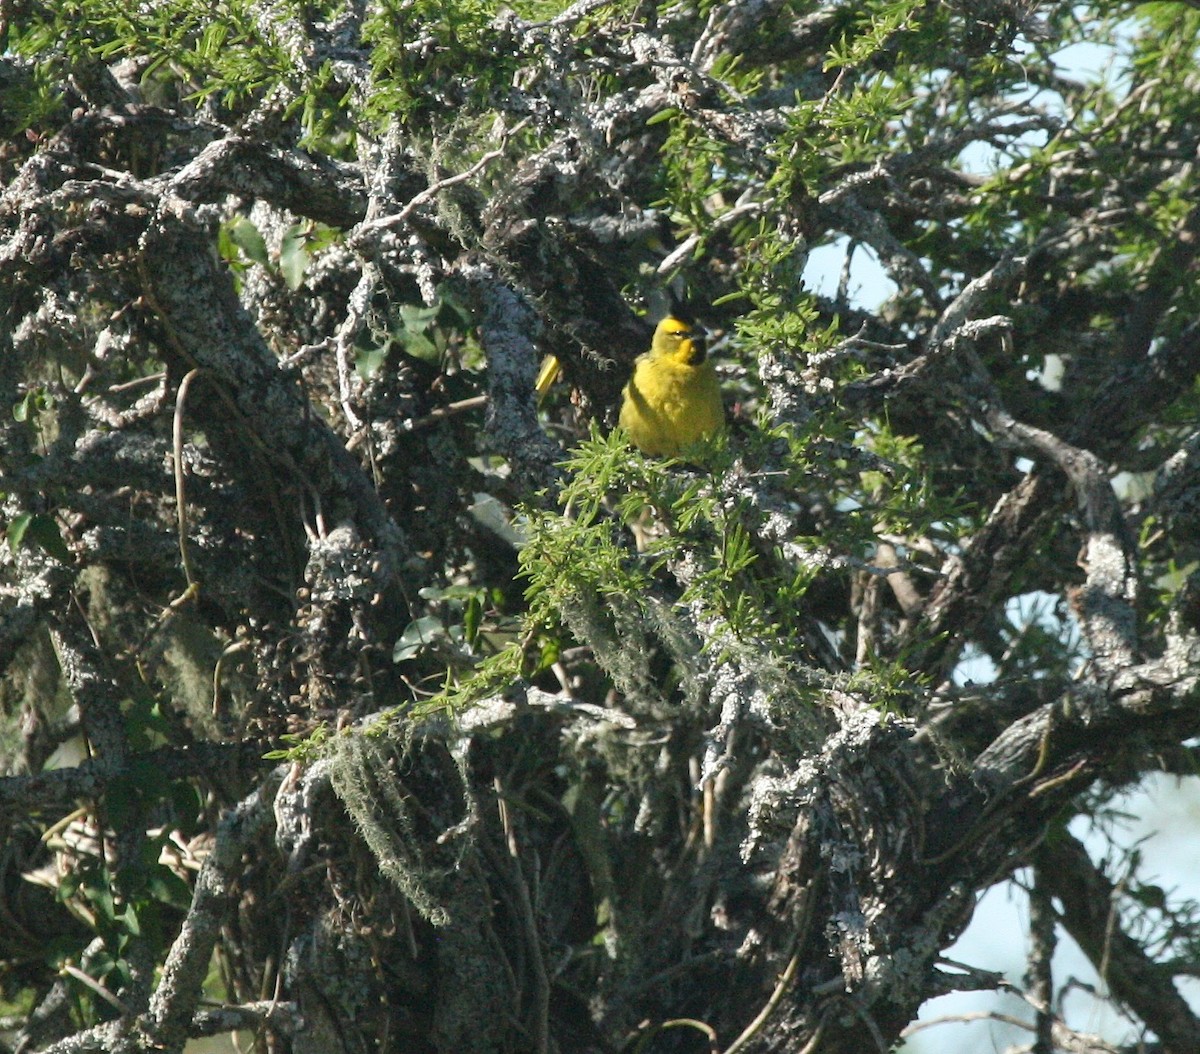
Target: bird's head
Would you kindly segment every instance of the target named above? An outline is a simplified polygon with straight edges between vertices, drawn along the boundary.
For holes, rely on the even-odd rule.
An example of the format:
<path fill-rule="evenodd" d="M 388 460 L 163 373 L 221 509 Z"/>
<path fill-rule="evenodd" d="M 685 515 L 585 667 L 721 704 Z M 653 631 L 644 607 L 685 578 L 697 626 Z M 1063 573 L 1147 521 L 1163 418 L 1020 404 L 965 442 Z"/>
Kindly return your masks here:
<path fill-rule="evenodd" d="M 651 354 L 653 358 L 668 357 L 682 364 L 697 366 L 705 361 L 707 353 L 707 332 L 692 319 L 680 317 L 677 313 L 672 313 L 659 322 L 652 341 Z"/>

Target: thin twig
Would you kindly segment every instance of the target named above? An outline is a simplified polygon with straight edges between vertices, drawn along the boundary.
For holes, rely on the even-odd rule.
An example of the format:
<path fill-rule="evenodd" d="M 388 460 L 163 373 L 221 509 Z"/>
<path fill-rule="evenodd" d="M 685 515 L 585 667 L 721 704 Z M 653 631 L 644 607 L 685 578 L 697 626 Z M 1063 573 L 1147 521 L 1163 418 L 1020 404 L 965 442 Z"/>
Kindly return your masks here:
<path fill-rule="evenodd" d="M 399 212 L 367 221 L 360 225 L 352 238 L 356 242 L 371 235 L 403 225 L 416 209 L 432 200 L 443 190 L 463 182 L 478 174 L 489 164 L 503 155 L 509 137 L 517 133 L 529 123 L 529 119 L 525 118 L 503 133 L 501 146 L 484 154 L 469 168 L 459 173 L 436 181 L 413 197 Z"/>
<path fill-rule="evenodd" d="M 516 832 L 503 790 L 501 781 L 498 776 L 494 781 L 498 808 L 509 854 L 512 859 L 512 873 L 518 906 L 529 952 L 534 988 L 531 1028 L 534 1052 L 546 1054 L 549 1049 L 549 1002 L 550 986 L 541 947 L 541 942 L 532 901 L 524 875 Z"/>
<path fill-rule="evenodd" d="M 183 568 L 188 587 L 184 595 L 189 598 L 198 588 L 188 550 L 188 529 L 183 464 L 183 422 L 184 408 L 191 383 L 196 376 L 202 372 L 200 368 L 194 368 L 185 375 L 178 389 L 173 424 L 173 461 L 177 508 L 178 540 Z"/>
<path fill-rule="evenodd" d="M 793 954 L 769 998 L 759 1013 L 724 1052 L 724 1054 L 734 1054 L 746 1047 L 762 1028 L 783 999 L 795 976 L 799 961 L 799 951 Z"/>
<path fill-rule="evenodd" d="M 70 964 L 62 966 L 62 971 L 90 989 L 116 1009 L 124 1017 L 130 1016 L 131 1011 L 118 997 L 100 982 L 80 969 Z"/>
<path fill-rule="evenodd" d="M 484 406 L 488 401 L 488 395 L 480 395 L 455 402 L 436 408 L 426 415 L 402 422 L 401 427 L 403 431 L 412 432 L 436 423 L 448 417 Z"/>

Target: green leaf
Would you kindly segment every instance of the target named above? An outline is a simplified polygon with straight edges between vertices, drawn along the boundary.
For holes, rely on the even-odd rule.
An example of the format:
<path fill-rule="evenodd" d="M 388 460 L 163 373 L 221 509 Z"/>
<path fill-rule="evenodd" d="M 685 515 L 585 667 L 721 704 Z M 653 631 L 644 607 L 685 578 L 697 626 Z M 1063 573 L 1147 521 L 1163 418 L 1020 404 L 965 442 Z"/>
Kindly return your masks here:
<path fill-rule="evenodd" d="M 101 920 L 111 925 L 116 919 L 115 900 L 113 896 L 112 887 L 106 880 L 106 876 L 99 876 L 99 880 L 89 883 L 83 890 L 85 896 Z"/>
<path fill-rule="evenodd" d="M 8 527 L 6 533 L 10 549 L 15 554 L 23 544 L 30 543 L 35 544 L 48 554 L 64 563 L 70 563 L 71 555 L 62 537 L 57 521 L 50 515 L 23 513 L 13 518 Z"/>
<path fill-rule="evenodd" d="M 558 661 L 561 650 L 561 643 L 557 638 L 549 637 L 542 637 L 536 670 L 540 672 L 551 667 Z"/>
<path fill-rule="evenodd" d="M 404 304 L 399 307 L 398 313 L 406 331 L 423 331 L 434 322 L 440 310 L 439 305 L 429 306 L 410 304 Z"/>
<path fill-rule="evenodd" d="M 320 724 L 307 733 L 299 733 L 285 734 L 280 737 L 283 742 L 291 745 L 286 748 L 274 750 L 264 753 L 264 760 L 283 760 L 304 762 L 313 760 L 319 756 L 322 749 L 329 740 L 331 734 L 328 725 Z"/>
<path fill-rule="evenodd" d="M 363 380 L 370 380 L 378 371 L 384 363 L 389 349 L 385 346 L 368 349 L 356 348 L 355 357 L 356 371 Z"/>
<path fill-rule="evenodd" d="M 21 546 L 25 535 L 34 517 L 32 513 L 20 513 L 10 521 L 6 534 L 11 553 L 15 554 Z"/>
<path fill-rule="evenodd" d="M 404 345 L 406 352 L 416 358 L 426 361 L 435 361 L 441 356 L 435 343 L 422 332 L 406 330 L 404 337 Z"/>
<path fill-rule="evenodd" d="M 38 514 L 34 516 L 26 535 L 48 554 L 64 563 L 70 563 L 71 555 L 62 537 L 58 523 L 52 516 Z"/>
<path fill-rule="evenodd" d="M 441 351 L 429 334 L 429 330 L 434 325 L 441 305 L 427 306 L 415 304 L 403 304 L 398 310 L 401 331 L 399 335 L 407 354 L 422 360 L 433 362 L 440 358 Z"/>
<path fill-rule="evenodd" d="M 141 920 L 134 905 L 131 904 L 126 906 L 124 911 L 119 918 L 128 934 L 135 937 L 141 936 L 142 932 Z"/>
<path fill-rule="evenodd" d="M 254 262 L 264 266 L 269 266 L 270 261 L 265 241 L 255 225 L 247 218 L 243 216 L 238 216 L 228 224 L 229 237 L 233 244 L 237 246 L 245 256 Z"/>
<path fill-rule="evenodd" d="M 25 423 L 33 419 L 39 411 L 50 409 L 53 405 L 53 400 L 45 390 L 40 388 L 29 390 L 22 399 L 13 406 L 13 418 L 20 423 Z"/>
<path fill-rule="evenodd" d="M 482 598 L 476 591 L 468 599 L 463 615 L 463 628 L 467 644 L 473 646 L 477 638 L 482 620 L 483 610 Z"/>
<path fill-rule="evenodd" d="M 77 871 L 71 873 L 70 871 L 63 875 L 58 884 L 56 892 L 57 897 L 60 901 L 64 901 L 68 900 L 76 894 L 80 887 L 82 880 L 82 873 Z"/>
<path fill-rule="evenodd" d="M 446 630 L 441 620 L 434 616 L 425 616 L 410 623 L 394 646 L 393 653 L 393 662 L 400 662 L 413 658 L 429 644 L 435 640 L 446 636 Z"/>
<path fill-rule="evenodd" d="M 310 259 L 305 231 L 301 225 L 293 225 L 284 234 L 281 241 L 279 261 L 280 271 L 289 290 L 294 291 L 302 284 Z"/>
<path fill-rule="evenodd" d="M 196 52 L 197 56 L 207 61 L 213 61 L 217 59 L 221 50 L 227 39 L 229 30 L 228 23 L 218 18 L 214 18 L 206 28 L 196 46 Z"/>
<path fill-rule="evenodd" d="M 159 866 L 152 869 L 147 881 L 147 892 L 156 901 L 178 909 L 185 910 L 190 906 L 192 898 L 192 890 L 185 881 L 167 867 Z"/>

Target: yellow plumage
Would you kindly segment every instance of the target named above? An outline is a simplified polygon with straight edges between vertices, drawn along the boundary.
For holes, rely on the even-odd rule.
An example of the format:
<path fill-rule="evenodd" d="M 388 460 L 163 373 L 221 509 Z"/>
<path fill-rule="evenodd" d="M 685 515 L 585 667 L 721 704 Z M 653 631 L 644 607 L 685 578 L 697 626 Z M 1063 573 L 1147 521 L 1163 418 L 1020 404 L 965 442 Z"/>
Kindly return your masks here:
<path fill-rule="evenodd" d="M 535 384 L 535 391 L 539 401 L 545 396 L 558 378 L 561 370 L 558 359 L 553 355 L 547 355 L 541 364 Z"/>
<path fill-rule="evenodd" d="M 718 376 L 707 356 L 703 329 L 670 314 L 658 324 L 649 351 L 636 360 L 633 376 L 624 390 L 619 422 L 639 449 L 650 456 L 677 456 L 688 446 L 720 429 L 724 419 Z"/>
<path fill-rule="evenodd" d="M 718 377 L 707 357 L 704 329 L 675 315 L 669 315 L 656 326 L 650 350 L 636 360 L 632 378 L 624 390 L 619 422 L 639 449 L 652 456 L 676 456 L 692 443 L 717 431 L 725 422 Z M 554 355 L 548 355 L 542 362 L 535 384 L 538 399 L 543 398 L 561 374 L 560 363 Z"/>

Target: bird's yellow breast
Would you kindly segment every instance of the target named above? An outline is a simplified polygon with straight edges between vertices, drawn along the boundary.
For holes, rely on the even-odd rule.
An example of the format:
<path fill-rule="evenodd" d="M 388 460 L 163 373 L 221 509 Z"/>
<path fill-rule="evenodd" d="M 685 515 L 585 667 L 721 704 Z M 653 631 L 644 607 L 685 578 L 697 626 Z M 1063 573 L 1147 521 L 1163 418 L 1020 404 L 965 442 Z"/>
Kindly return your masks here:
<path fill-rule="evenodd" d="M 637 360 L 632 378 L 625 388 L 619 422 L 639 449 L 652 456 L 676 456 L 689 445 L 717 431 L 723 424 L 723 411 L 718 377 L 711 363 L 707 361 L 701 336 L 686 324 L 673 317 L 669 317 L 658 325 L 650 351 Z"/>

